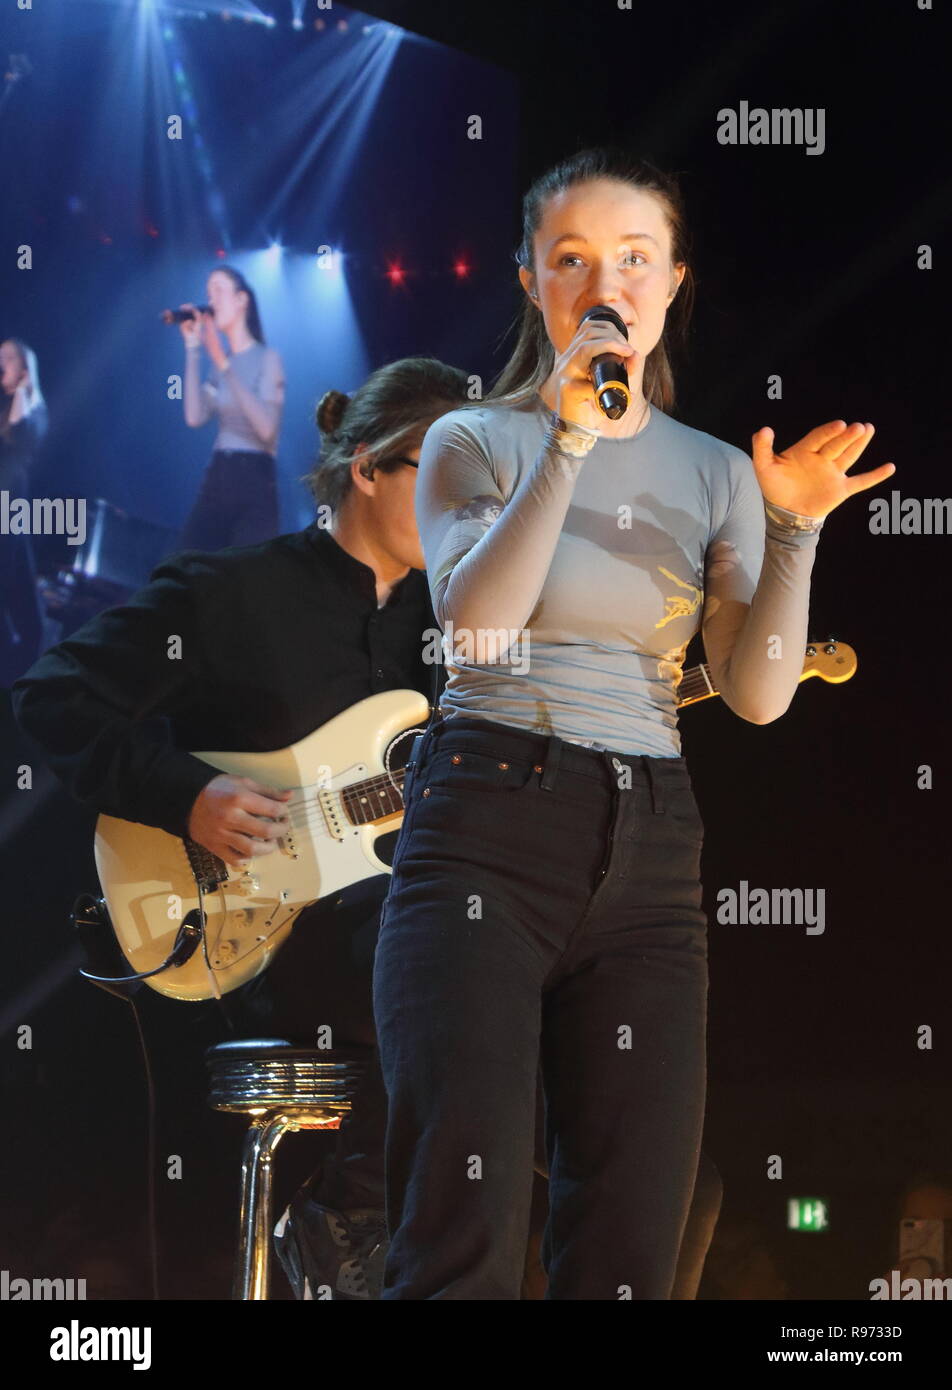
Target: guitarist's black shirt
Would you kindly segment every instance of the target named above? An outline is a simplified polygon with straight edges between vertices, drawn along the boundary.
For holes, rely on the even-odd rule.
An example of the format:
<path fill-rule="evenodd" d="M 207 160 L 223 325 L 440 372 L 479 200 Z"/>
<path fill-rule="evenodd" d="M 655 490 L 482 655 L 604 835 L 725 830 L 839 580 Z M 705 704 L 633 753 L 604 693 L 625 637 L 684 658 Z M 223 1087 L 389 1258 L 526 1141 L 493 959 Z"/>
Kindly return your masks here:
<path fill-rule="evenodd" d="M 40 658 L 13 686 L 12 703 L 19 726 L 39 744 L 50 767 L 77 799 L 95 810 L 185 836 L 194 798 L 218 772 L 186 750 L 270 751 L 288 746 L 369 695 L 391 689 L 414 688 L 432 699 L 435 671 L 442 687 L 444 670 L 431 659 L 439 639 L 424 571 L 411 570 L 378 610 L 374 571 L 344 550 L 326 529 L 317 525 L 258 544 L 210 553 L 184 550 L 155 568 L 148 584 L 123 604 L 96 616 Z M 408 749 L 394 757 L 393 766 L 405 763 Z"/>

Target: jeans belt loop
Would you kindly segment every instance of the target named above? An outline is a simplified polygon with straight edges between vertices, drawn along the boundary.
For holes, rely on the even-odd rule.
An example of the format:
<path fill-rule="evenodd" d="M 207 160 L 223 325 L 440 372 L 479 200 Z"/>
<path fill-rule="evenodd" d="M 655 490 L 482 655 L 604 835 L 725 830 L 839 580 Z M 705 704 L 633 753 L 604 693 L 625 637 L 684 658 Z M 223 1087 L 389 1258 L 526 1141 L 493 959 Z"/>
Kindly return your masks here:
<path fill-rule="evenodd" d="M 663 785 L 657 775 L 654 764 L 654 759 L 646 755 L 642 755 L 642 761 L 650 787 L 652 808 L 654 814 L 664 814 L 664 804 Z"/>
<path fill-rule="evenodd" d="M 563 742 L 559 736 L 551 734 L 546 752 L 540 782 L 540 788 L 551 791 L 555 786 Z"/>

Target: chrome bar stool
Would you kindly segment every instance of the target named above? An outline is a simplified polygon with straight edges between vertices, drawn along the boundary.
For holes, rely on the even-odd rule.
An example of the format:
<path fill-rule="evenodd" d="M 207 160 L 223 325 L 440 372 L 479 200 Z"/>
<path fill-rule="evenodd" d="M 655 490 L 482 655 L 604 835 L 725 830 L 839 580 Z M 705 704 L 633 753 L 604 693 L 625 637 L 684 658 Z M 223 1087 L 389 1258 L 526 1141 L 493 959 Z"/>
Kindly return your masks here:
<path fill-rule="evenodd" d="M 206 1051 L 210 1085 L 208 1103 L 217 1110 L 251 1116 L 251 1123 L 243 1143 L 239 1235 L 233 1290 L 235 1300 L 265 1300 L 268 1296 L 271 1259 L 272 1215 L 272 1161 L 275 1150 L 286 1133 L 301 1130 L 335 1130 L 350 1107 L 352 1098 L 366 1067 L 366 1058 L 338 1049 L 332 1051 L 297 1047 L 285 1040 L 268 1038 L 221 1042 Z"/>

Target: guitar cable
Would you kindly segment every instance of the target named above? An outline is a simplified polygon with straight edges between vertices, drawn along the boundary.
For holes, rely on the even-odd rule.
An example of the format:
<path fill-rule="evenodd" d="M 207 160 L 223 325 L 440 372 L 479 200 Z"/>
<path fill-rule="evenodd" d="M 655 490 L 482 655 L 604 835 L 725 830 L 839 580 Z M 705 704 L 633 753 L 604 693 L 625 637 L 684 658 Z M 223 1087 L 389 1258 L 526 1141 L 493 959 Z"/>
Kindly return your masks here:
<path fill-rule="evenodd" d="M 421 735 L 427 730 L 419 726 L 415 726 L 403 731 L 392 740 L 385 750 L 384 765 L 386 774 L 395 791 L 402 795 L 402 789 L 397 783 L 390 768 L 390 759 L 393 751 L 401 740 L 410 735 Z"/>
<path fill-rule="evenodd" d="M 195 881 L 199 905 L 198 911 L 200 915 L 200 934 L 203 958 L 206 970 L 213 992 L 213 997 L 220 1006 L 223 998 L 219 981 L 209 959 L 207 934 L 205 930 L 206 916 L 204 906 L 204 889 L 200 878 L 196 875 Z"/>
<path fill-rule="evenodd" d="M 147 979 L 167 969 L 183 965 L 193 954 L 203 936 L 204 909 L 193 909 L 183 920 L 170 953 L 160 965 L 150 970 L 126 975 L 97 975 L 80 967 L 79 974 L 92 982 L 103 985 L 124 984 Z M 82 945 L 91 959 L 102 952 L 101 944 L 92 937 L 93 930 L 105 928 L 112 932 L 105 900 L 85 891 L 75 899 L 70 918 L 71 925 L 77 929 Z M 126 997 L 124 991 L 111 991 L 122 997 Z"/>
<path fill-rule="evenodd" d="M 147 1097 L 147 1226 L 150 1274 L 153 1301 L 160 1301 L 159 1278 L 157 1196 L 156 1168 L 158 1160 L 157 1143 L 157 1106 L 154 1080 L 140 1012 L 135 998 L 130 996 L 128 1000 L 133 1013 L 137 1031 L 145 1076 Z"/>
<path fill-rule="evenodd" d="M 386 774 L 395 790 L 402 795 L 402 790 L 398 786 L 390 769 L 390 758 L 393 750 L 402 738 L 412 733 L 416 735 L 407 765 L 414 761 L 416 753 L 424 736 L 429 732 L 435 721 L 439 711 L 440 681 L 442 662 L 439 657 L 433 664 L 433 671 L 431 683 L 431 694 L 429 702 L 428 720 L 425 727 L 416 726 L 402 732 L 390 743 L 385 751 L 384 765 Z"/>
<path fill-rule="evenodd" d="M 204 934 L 199 926 L 185 919 L 179 929 L 171 952 L 163 963 L 151 970 L 123 976 L 100 976 L 80 968 L 78 973 L 92 982 L 105 985 L 129 983 L 145 980 L 166 970 L 184 964 L 194 952 L 199 940 L 204 938 Z"/>

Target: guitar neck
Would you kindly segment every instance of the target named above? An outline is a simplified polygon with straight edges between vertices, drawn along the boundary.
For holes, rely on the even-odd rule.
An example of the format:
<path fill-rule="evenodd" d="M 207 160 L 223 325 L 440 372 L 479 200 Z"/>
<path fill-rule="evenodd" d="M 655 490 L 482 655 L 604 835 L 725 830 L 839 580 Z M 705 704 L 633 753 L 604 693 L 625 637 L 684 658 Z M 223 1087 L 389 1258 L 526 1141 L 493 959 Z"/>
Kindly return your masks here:
<path fill-rule="evenodd" d="M 808 643 L 799 683 L 814 674 L 829 682 L 840 683 L 851 678 L 856 669 L 856 656 L 854 650 L 831 637 L 823 641 L 812 641 Z M 710 667 L 706 662 L 685 670 L 678 688 L 678 708 L 718 696 L 719 692 L 714 682 Z"/>
<path fill-rule="evenodd" d="M 387 777 L 379 775 L 344 788 L 341 793 L 343 805 L 351 824 L 358 825 L 373 823 L 399 813 L 403 808 L 404 769 L 392 769 L 392 775 L 397 787 Z M 678 708 L 706 699 L 718 696 L 709 667 L 705 662 L 684 671 L 679 687 Z M 801 680 L 809 673 L 803 672 Z"/>
<path fill-rule="evenodd" d="M 708 663 L 702 663 L 684 671 L 678 689 L 678 708 L 706 699 L 717 697 L 719 693 L 714 683 Z"/>
<path fill-rule="evenodd" d="M 392 769 L 392 779 L 384 773 L 341 789 L 341 798 L 350 822 L 355 825 L 369 824 L 399 814 L 403 808 L 404 769 Z M 803 667 L 798 679 L 801 683 L 811 676 L 817 676 L 827 682 L 838 683 L 849 680 L 855 672 L 857 664 L 855 650 L 831 637 L 821 641 L 811 641 L 807 645 Z M 719 695 L 709 665 L 701 663 L 684 671 L 678 687 L 678 709 Z"/>

